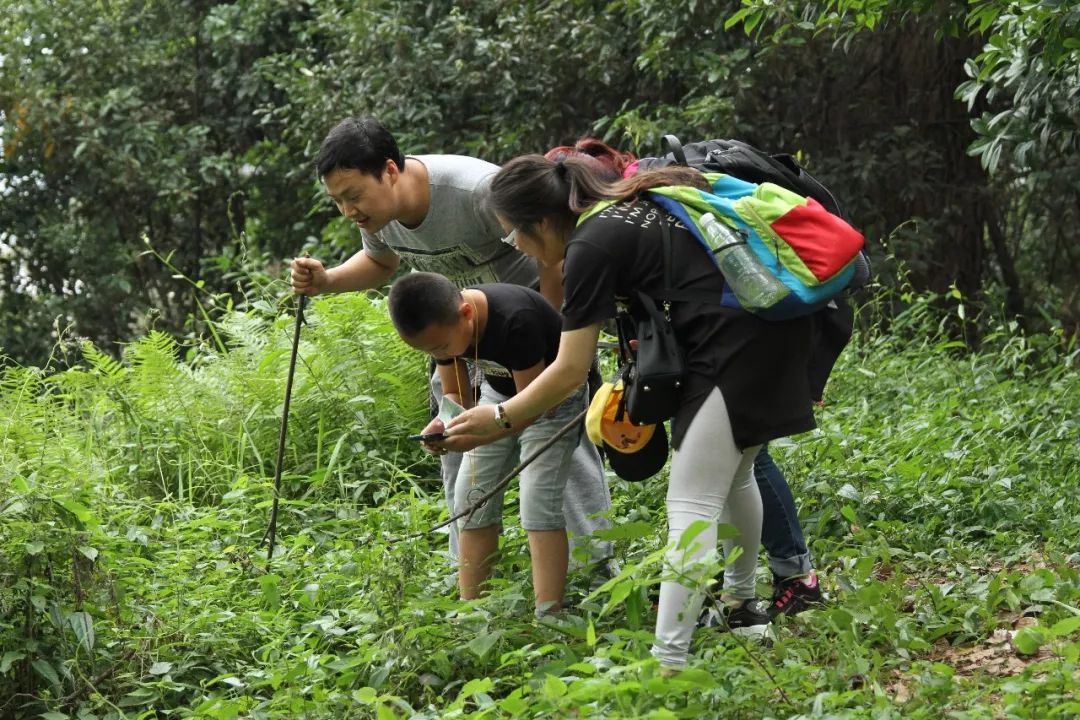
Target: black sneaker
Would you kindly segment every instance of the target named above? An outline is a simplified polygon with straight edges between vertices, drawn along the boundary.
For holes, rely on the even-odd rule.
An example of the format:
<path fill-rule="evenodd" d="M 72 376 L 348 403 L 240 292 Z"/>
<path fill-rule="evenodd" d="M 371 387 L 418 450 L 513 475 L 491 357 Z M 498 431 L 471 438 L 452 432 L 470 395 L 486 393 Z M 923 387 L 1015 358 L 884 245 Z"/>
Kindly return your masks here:
<path fill-rule="evenodd" d="M 620 574 L 621 568 L 618 562 L 611 558 L 598 561 L 586 568 L 586 572 L 590 573 L 590 581 L 588 591 L 590 594 L 600 588 L 604 583 Z"/>
<path fill-rule="evenodd" d="M 745 599 L 735 606 L 729 606 L 724 603 L 704 607 L 698 621 L 698 627 L 718 627 L 728 630 L 734 634 L 746 637 L 761 638 L 766 635 L 771 621 L 766 604 L 756 599 Z"/>
<path fill-rule="evenodd" d="M 727 608 L 726 621 L 729 630 L 734 634 L 746 637 L 761 638 L 767 633 L 771 621 L 766 604 L 756 599 L 746 599 L 737 606 Z"/>
<path fill-rule="evenodd" d="M 823 602 L 823 595 L 821 591 L 816 573 L 812 572 L 808 576 L 804 577 L 791 578 L 780 582 L 775 587 L 772 603 L 768 609 L 769 618 L 774 618 L 779 615 L 793 616 L 811 607 L 819 605 Z"/>

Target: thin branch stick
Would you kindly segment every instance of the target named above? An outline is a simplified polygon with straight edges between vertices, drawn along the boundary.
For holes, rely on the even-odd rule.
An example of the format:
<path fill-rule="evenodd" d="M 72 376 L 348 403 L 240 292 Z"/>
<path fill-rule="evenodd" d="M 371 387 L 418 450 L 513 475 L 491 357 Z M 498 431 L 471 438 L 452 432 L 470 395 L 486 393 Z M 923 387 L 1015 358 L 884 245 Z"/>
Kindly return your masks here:
<path fill-rule="evenodd" d="M 269 540 L 267 556 L 267 572 L 275 549 L 277 520 L 281 490 L 281 479 L 291 396 L 298 352 L 298 347 L 304 310 L 307 300 L 307 295 L 300 295 L 298 301 L 288 374 L 281 423 L 279 433 L 274 481 L 274 494 L 269 525 L 264 540 L 267 536 Z"/>

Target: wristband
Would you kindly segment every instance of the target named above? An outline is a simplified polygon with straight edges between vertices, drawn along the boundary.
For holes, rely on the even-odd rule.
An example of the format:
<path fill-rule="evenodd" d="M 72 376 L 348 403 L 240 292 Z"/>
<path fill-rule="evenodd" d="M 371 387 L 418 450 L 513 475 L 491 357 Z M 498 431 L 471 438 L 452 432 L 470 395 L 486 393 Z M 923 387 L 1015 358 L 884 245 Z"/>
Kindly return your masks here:
<path fill-rule="evenodd" d="M 505 407 L 500 403 L 495 405 L 495 410 L 494 421 L 500 428 L 509 430 L 512 429 L 512 423 L 506 414 Z"/>

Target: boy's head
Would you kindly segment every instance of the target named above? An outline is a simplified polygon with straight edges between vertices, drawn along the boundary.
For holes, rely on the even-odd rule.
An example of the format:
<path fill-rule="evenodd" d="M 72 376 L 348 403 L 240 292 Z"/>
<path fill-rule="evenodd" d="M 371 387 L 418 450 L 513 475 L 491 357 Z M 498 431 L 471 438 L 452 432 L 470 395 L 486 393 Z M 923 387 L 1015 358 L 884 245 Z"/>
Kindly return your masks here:
<path fill-rule="evenodd" d="M 452 282 L 442 275 L 424 272 L 414 272 L 401 277 L 391 287 L 388 304 L 390 317 L 400 337 L 410 346 L 426 353 L 439 360 L 462 356 L 475 339 L 476 321 L 474 309 Z"/>
<path fill-rule="evenodd" d="M 370 118 L 347 118 L 334 127 L 324 140 L 316 160 L 317 173 L 340 212 L 367 232 L 377 232 L 398 216 L 399 199 L 395 190 L 405 167 L 405 159 L 392 135 L 377 120 Z"/>

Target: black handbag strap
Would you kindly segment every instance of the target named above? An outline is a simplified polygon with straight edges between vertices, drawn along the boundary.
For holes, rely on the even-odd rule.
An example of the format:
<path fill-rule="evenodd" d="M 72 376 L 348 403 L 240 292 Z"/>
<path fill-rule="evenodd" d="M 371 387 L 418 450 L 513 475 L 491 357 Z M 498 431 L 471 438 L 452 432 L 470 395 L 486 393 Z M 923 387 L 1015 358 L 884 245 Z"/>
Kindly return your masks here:
<path fill-rule="evenodd" d="M 695 292 L 672 289 L 672 244 L 669 224 L 662 209 L 657 218 L 662 237 L 662 256 L 664 287 L 663 291 L 657 295 L 657 299 L 664 301 L 663 309 L 658 308 L 654 298 L 640 291 L 637 292 L 639 300 L 648 314 L 655 317 L 662 314 L 664 320 L 670 322 L 670 309 L 667 301 L 682 299 L 681 294 Z M 619 315 L 616 319 L 616 328 L 620 353 L 625 359 L 627 369 L 634 361 L 634 356 L 629 344 L 630 328 L 626 325 L 634 322 L 627 310 L 620 310 Z"/>
<path fill-rule="evenodd" d="M 664 285 L 663 290 L 655 295 L 656 299 L 664 302 L 664 315 L 670 320 L 670 313 L 669 302 L 674 301 L 687 301 L 718 304 L 722 302 L 722 295 L 710 290 L 680 289 L 672 288 L 672 245 L 669 224 L 661 212 L 660 217 L 660 225 L 662 233 L 662 258 L 664 274 Z"/>
<path fill-rule="evenodd" d="M 683 301 L 696 302 L 706 304 L 722 304 L 723 300 L 723 295 L 714 290 L 677 289 L 669 288 L 657 295 L 658 299 L 666 301 Z"/>
<path fill-rule="evenodd" d="M 671 269 L 672 261 L 672 245 L 669 224 L 664 216 L 664 212 L 660 212 L 658 216 L 662 235 L 662 257 L 664 276 L 664 293 L 672 291 Z"/>
<path fill-rule="evenodd" d="M 669 224 L 661 211 L 659 218 L 662 235 L 662 260 L 664 268 L 664 289 L 655 295 L 657 299 L 665 302 L 664 310 L 665 318 L 670 316 L 668 304 L 672 301 L 687 301 L 718 304 L 722 303 L 722 295 L 714 291 L 707 290 L 677 289 L 672 287 L 672 243 L 670 233 Z"/>
<path fill-rule="evenodd" d="M 622 306 L 616 318 L 616 328 L 619 348 L 620 360 L 620 371 L 625 371 L 634 361 L 634 355 L 629 343 L 631 338 L 634 333 L 632 328 L 633 320 L 625 306 Z"/>

